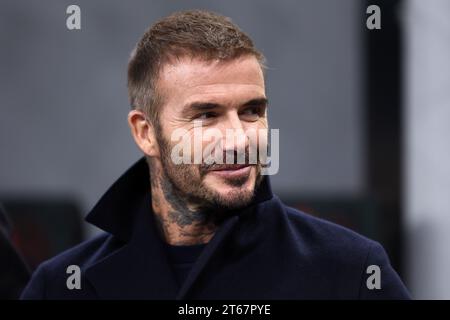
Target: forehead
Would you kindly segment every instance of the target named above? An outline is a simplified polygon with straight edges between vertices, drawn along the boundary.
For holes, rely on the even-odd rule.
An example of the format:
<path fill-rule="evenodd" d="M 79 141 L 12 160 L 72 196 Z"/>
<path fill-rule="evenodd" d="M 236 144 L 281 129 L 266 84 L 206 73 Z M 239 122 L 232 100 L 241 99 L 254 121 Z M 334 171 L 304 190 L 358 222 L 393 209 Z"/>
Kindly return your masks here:
<path fill-rule="evenodd" d="M 180 59 L 173 63 L 169 63 L 163 66 L 158 81 L 158 88 L 165 97 L 166 104 L 173 104 L 178 105 L 191 102 L 190 100 L 207 100 L 211 102 L 215 100 L 222 100 L 223 103 L 232 102 L 243 99 L 251 99 L 256 96 L 260 97 L 265 95 L 264 78 L 262 70 L 256 58 L 252 56 L 244 56 L 237 59 L 226 61 L 206 61 L 188 57 Z"/>

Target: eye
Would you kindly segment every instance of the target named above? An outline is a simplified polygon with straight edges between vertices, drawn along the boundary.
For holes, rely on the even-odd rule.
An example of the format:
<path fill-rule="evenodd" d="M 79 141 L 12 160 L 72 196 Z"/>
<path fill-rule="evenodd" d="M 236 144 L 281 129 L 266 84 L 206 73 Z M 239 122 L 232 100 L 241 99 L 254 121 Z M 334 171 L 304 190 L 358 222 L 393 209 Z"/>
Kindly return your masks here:
<path fill-rule="evenodd" d="M 245 114 L 259 114 L 259 110 L 258 109 L 260 108 L 255 107 L 252 107 L 248 108 L 245 110 L 244 111 Z"/>
<path fill-rule="evenodd" d="M 261 115 L 262 117 L 263 112 L 262 108 L 258 106 L 253 106 L 247 108 L 240 113 L 241 117 L 248 121 L 254 121 L 258 120 Z"/>
<path fill-rule="evenodd" d="M 204 112 L 199 114 L 194 117 L 196 119 L 204 120 L 213 118 L 217 116 L 217 114 L 213 112 Z"/>

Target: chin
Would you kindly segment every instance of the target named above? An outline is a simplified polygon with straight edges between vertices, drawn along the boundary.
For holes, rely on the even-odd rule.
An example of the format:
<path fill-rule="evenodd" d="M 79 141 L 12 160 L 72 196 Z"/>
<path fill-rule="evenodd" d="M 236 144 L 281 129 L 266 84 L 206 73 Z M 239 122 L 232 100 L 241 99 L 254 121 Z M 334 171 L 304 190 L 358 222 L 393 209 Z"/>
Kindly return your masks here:
<path fill-rule="evenodd" d="M 227 206 L 234 207 L 239 207 L 249 203 L 253 197 L 255 185 L 256 175 L 256 169 L 252 166 L 250 173 L 245 181 L 241 184 L 237 184 L 229 179 L 223 177 L 214 173 L 208 173 L 205 177 L 203 181 L 206 187 L 211 190 L 220 197 L 220 202 Z"/>
<path fill-rule="evenodd" d="M 239 198 L 247 194 L 253 194 L 254 190 L 254 186 L 252 185 L 250 186 L 244 185 L 240 187 L 231 186 L 227 186 L 222 188 L 216 189 L 215 190 L 221 197 L 226 198 Z"/>

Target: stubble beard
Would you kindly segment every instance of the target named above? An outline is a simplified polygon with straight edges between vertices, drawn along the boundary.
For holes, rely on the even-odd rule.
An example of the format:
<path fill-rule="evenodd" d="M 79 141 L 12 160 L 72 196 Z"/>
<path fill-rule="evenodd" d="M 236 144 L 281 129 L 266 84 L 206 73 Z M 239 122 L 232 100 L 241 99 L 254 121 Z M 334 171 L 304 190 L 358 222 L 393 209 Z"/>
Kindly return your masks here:
<path fill-rule="evenodd" d="M 227 180 L 227 184 L 234 187 L 233 190 L 223 194 L 205 184 L 204 179 L 208 172 L 205 165 L 183 164 L 173 164 L 171 157 L 171 147 L 169 142 L 164 138 L 162 134 L 156 134 L 160 150 L 161 158 L 162 175 L 161 180 L 161 188 L 168 202 L 175 202 L 177 206 L 184 205 L 188 205 L 196 211 L 210 212 L 211 214 L 241 209 L 249 205 L 254 198 L 256 192 L 262 182 L 261 167 L 259 163 L 253 166 L 256 168 L 256 178 L 252 189 L 241 188 L 250 176 L 237 179 L 233 179 Z"/>

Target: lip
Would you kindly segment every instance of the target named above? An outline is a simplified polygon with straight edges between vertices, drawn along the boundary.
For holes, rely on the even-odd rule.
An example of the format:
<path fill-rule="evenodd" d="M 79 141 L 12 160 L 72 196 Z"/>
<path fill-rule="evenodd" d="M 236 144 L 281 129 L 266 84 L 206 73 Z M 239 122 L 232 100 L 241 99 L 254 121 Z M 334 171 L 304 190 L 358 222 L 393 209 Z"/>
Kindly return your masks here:
<path fill-rule="evenodd" d="M 251 167 L 250 165 L 234 165 L 226 167 L 219 169 L 208 171 L 210 172 L 225 178 L 236 178 L 246 176 L 250 173 Z"/>

